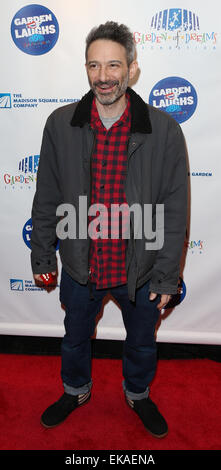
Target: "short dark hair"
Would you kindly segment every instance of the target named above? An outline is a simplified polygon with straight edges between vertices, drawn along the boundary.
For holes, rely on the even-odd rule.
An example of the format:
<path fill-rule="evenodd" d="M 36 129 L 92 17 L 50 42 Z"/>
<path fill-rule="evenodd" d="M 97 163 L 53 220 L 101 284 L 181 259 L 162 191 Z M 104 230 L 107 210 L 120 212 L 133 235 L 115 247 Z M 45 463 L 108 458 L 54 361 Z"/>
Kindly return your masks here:
<path fill-rule="evenodd" d="M 128 27 L 123 24 L 119 24 L 115 22 L 111 21 L 107 21 L 106 23 L 93 28 L 89 33 L 86 39 L 86 44 L 85 57 L 87 62 L 87 55 L 88 49 L 92 42 L 99 39 L 103 39 L 110 40 L 116 42 L 120 44 L 125 48 L 126 52 L 127 61 L 128 67 L 134 59 L 135 53 L 135 44 L 133 39 L 133 35 L 130 31 Z"/>

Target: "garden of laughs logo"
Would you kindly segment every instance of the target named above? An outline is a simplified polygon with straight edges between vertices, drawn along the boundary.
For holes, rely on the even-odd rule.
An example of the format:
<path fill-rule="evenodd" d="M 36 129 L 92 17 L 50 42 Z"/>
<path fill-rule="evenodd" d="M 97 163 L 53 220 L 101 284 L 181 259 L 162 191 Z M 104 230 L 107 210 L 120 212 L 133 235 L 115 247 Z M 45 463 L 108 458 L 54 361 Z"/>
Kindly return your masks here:
<path fill-rule="evenodd" d="M 196 109 L 197 105 L 197 95 L 196 91 L 194 87 L 189 81 L 184 78 L 178 77 L 166 77 L 155 84 L 150 93 L 149 99 L 149 103 L 153 106 L 169 113 L 178 123 L 182 123 L 190 118 L 194 113 Z"/>
<path fill-rule="evenodd" d="M 50 51 L 55 45 L 58 39 L 59 33 L 59 27 L 58 22 L 53 12 L 44 6 L 36 4 L 31 4 L 20 9 L 14 16 L 11 23 L 11 35 L 15 44 L 22 52 L 33 55 L 41 55 Z"/>

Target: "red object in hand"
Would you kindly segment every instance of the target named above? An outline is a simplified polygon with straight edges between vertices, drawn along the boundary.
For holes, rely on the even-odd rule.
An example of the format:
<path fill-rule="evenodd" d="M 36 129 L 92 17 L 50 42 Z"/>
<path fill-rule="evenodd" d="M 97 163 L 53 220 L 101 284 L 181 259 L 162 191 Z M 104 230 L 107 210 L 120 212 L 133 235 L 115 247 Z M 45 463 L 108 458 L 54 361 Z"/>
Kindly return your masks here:
<path fill-rule="evenodd" d="M 40 276 L 46 286 L 50 285 L 55 283 L 56 275 L 54 275 L 51 273 L 45 273 L 47 274 L 43 274 Z"/>

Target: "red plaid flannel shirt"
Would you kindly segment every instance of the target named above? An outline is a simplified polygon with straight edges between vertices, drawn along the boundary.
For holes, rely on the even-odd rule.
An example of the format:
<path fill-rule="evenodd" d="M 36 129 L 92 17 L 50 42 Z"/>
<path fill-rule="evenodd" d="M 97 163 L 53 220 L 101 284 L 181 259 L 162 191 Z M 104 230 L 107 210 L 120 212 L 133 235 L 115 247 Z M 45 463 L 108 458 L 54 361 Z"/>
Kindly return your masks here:
<path fill-rule="evenodd" d="M 90 254 L 89 264 L 90 268 L 90 280 L 96 283 L 96 288 L 106 288 L 124 284 L 128 281 L 127 280 L 125 265 L 125 259 L 127 239 L 121 237 L 128 226 L 128 211 L 125 211 L 124 216 L 116 219 L 114 224 L 114 216 L 112 215 L 112 222 L 111 226 L 111 204 L 120 204 L 127 203 L 124 190 L 124 183 L 126 175 L 127 159 L 127 145 L 130 133 L 131 122 L 130 101 L 129 95 L 127 95 L 127 106 L 124 112 L 118 121 L 114 123 L 108 131 L 100 120 L 94 97 L 91 112 L 91 125 L 96 133 L 96 140 L 92 158 L 92 185 L 91 204 L 104 204 L 107 209 L 103 215 L 109 215 L 102 220 L 102 228 L 106 227 L 102 233 L 102 238 L 91 237 Z M 117 235 L 118 232 L 117 227 L 119 227 L 119 238 L 113 238 L 113 234 Z M 93 233 L 100 231 L 101 227 L 97 226 Z M 93 220 L 94 216 L 89 216 L 89 223 Z M 95 217 L 101 214 L 98 210 Z"/>

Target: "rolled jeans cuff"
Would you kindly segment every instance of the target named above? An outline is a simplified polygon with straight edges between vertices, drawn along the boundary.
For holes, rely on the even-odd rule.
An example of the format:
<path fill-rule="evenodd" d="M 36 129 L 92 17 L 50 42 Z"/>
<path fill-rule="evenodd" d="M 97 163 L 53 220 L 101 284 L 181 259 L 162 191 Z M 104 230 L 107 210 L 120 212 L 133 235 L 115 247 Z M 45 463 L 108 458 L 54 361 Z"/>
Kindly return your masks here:
<path fill-rule="evenodd" d="M 92 380 L 87 384 L 83 385 L 84 386 L 78 387 L 76 388 L 70 385 L 63 383 L 64 389 L 64 390 L 67 394 L 75 396 L 78 395 L 87 393 L 91 390 L 92 384 L 93 383 Z"/>
<path fill-rule="evenodd" d="M 145 391 L 141 393 L 137 393 L 131 392 L 127 390 L 125 385 L 125 381 L 122 382 L 124 393 L 125 391 L 126 396 L 132 400 L 141 400 L 148 397 L 149 393 L 149 387 L 147 387 Z"/>

